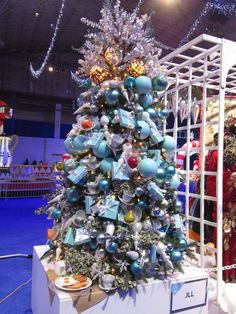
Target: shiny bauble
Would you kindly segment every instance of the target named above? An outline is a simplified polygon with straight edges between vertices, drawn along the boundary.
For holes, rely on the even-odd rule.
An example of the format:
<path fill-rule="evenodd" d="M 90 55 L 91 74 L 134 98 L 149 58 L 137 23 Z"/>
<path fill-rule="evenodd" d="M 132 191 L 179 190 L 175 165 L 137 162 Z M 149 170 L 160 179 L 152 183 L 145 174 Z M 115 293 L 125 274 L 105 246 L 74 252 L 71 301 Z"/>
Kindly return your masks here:
<path fill-rule="evenodd" d="M 151 120 L 156 121 L 158 117 L 158 112 L 154 109 L 156 108 L 150 107 L 145 110 L 145 111 L 149 113 L 149 116 Z"/>
<path fill-rule="evenodd" d="M 139 256 L 138 252 L 134 251 L 128 251 L 127 253 L 126 251 L 126 256 L 130 259 L 134 261 L 138 259 L 139 257 Z"/>
<path fill-rule="evenodd" d="M 136 82 L 135 87 L 136 92 L 140 95 L 143 94 L 148 94 L 150 91 L 152 87 L 152 82 L 150 78 L 146 76 L 140 76 L 136 78 Z"/>
<path fill-rule="evenodd" d="M 164 199 L 161 201 L 160 208 L 165 209 L 167 209 L 169 205 L 169 202 L 165 199 Z"/>
<path fill-rule="evenodd" d="M 108 146 L 106 141 L 104 139 L 99 145 L 98 147 L 93 149 L 93 152 L 95 156 L 99 158 L 103 158 L 108 157 L 111 153 L 112 152 L 110 148 Z"/>
<path fill-rule="evenodd" d="M 177 264 L 181 262 L 183 258 L 183 256 L 181 251 L 177 249 L 175 249 L 171 252 L 170 257 L 170 258 L 172 262 Z"/>
<path fill-rule="evenodd" d="M 101 170 L 104 174 L 110 173 L 112 170 L 112 162 L 114 161 L 113 159 L 108 157 L 109 158 L 105 158 L 100 162 L 100 166 L 99 166 Z"/>
<path fill-rule="evenodd" d="M 106 254 L 105 250 L 101 248 L 102 249 L 97 249 L 95 253 L 95 259 L 99 259 L 97 260 L 103 259 L 106 255 Z"/>
<path fill-rule="evenodd" d="M 145 109 L 151 106 L 153 102 L 153 98 L 151 94 L 142 94 L 144 95 L 140 95 L 138 102 L 141 106 Z"/>
<path fill-rule="evenodd" d="M 137 207 L 143 210 L 145 210 L 148 206 L 148 202 L 145 200 L 139 200 L 136 204 Z"/>
<path fill-rule="evenodd" d="M 64 166 L 63 162 L 59 162 L 56 164 L 56 168 L 58 171 L 62 171 L 64 167 Z"/>
<path fill-rule="evenodd" d="M 155 182 L 159 187 L 163 185 L 164 181 L 164 179 L 156 179 Z"/>
<path fill-rule="evenodd" d="M 153 159 L 149 158 L 145 158 L 139 162 L 138 168 L 141 175 L 146 178 L 150 177 L 154 177 L 156 175 L 157 169 L 157 165 L 155 161 Z"/>
<path fill-rule="evenodd" d="M 136 196 L 140 196 L 144 194 L 144 189 L 141 187 L 137 187 L 135 190 L 135 194 Z"/>
<path fill-rule="evenodd" d="M 89 108 L 91 112 L 96 113 L 98 111 L 98 107 L 94 104 L 91 104 Z"/>
<path fill-rule="evenodd" d="M 97 243 L 100 244 L 104 244 L 106 240 L 105 234 L 103 233 L 99 233 L 96 238 Z"/>
<path fill-rule="evenodd" d="M 130 265 L 130 269 L 133 274 L 136 275 L 140 275 L 142 273 L 143 269 L 141 265 L 138 261 L 133 261 Z"/>
<path fill-rule="evenodd" d="M 97 243 L 93 241 L 89 243 L 89 245 L 90 249 L 95 250 L 96 250 L 97 246 Z"/>
<path fill-rule="evenodd" d="M 98 234 L 98 231 L 96 229 L 92 229 L 90 232 L 90 237 L 92 238 L 96 238 Z"/>
<path fill-rule="evenodd" d="M 86 145 L 86 143 L 89 139 L 90 138 L 84 135 L 77 135 L 73 140 L 73 147 L 77 154 L 83 154 L 89 151 L 89 149 Z"/>
<path fill-rule="evenodd" d="M 173 137 L 168 135 L 165 135 L 164 138 L 164 140 L 162 144 L 162 148 L 163 148 L 168 152 L 173 151 L 175 148 L 175 141 Z"/>
<path fill-rule="evenodd" d="M 71 159 L 67 159 L 64 163 L 64 170 L 66 173 L 70 173 L 71 172 L 77 168 L 79 164 L 77 160 L 73 158 L 69 158 Z"/>
<path fill-rule="evenodd" d="M 113 88 L 115 89 L 109 89 L 104 92 L 104 96 L 105 102 L 108 106 L 114 106 L 118 104 L 119 102 L 119 100 L 121 96 L 121 91 L 117 88 Z"/>
<path fill-rule="evenodd" d="M 168 83 L 167 79 L 163 76 L 157 76 L 152 79 L 152 86 L 154 90 L 158 91 L 162 91 L 166 89 L 168 84 Z"/>
<path fill-rule="evenodd" d="M 166 108 L 164 108 L 160 110 L 158 114 L 158 115 L 162 120 L 166 120 L 168 118 L 169 114 L 169 110 Z"/>
<path fill-rule="evenodd" d="M 108 125 L 110 121 L 109 117 L 106 115 L 104 113 L 100 119 L 100 124 L 103 126 Z"/>
<path fill-rule="evenodd" d="M 106 251 L 109 253 L 114 253 L 118 248 L 118 244 L 116 242 L 112 242 L 107 245 L 106 246 Z"/>
<path fill-rule="evenodd" d="M 108 180 L 106 179 L 101 179 L 99 182 L 98 189 L 99 187 L 99 190 L 104 192 L 106 191 L 110 188 L 110 184 Z"/>
<path fill-rule="evenodd" d="M 61 210 L 57 208 L 54 208 L 51 213 L 52 218 L 56 220 L 60 219 L 61 215 Z"/>
<path fill-rule="evenodd" d="M 169 188 L 173 190 L 177 190 L 181 182 L 179 177 L 177 173 L 175 174 L 174 174 L 170 180 L 170 183 Z"/>
<path fill-rule="evenodd" d="M 174 249 L 172 244 L 170 243 L 169 242 L 166 246 L 166 252 L 169 253 L 173 251 L 173 249 Z"/>
<path fill-rule="evenodd" d="M 170 178 L 175 174 L 176 170 L 174 166 L 172 165 L 168 165 L 165 170 L 166 170 L 166 174 L 167 178 Z"/>
<path fill-rule="evenodd" d="M 135 234 L 140 232 L 143 228 L 143 226 L 142 222 L 135 222 L 137 223 L 132 223 L 134 224 L 130 225 L 130 230 L 133 231 L 131 232 Z"/>
<path fill-rule="evenodd" d="M 185 251 L 186 250 L 188 246 L 187 242 L 185 238 L 180 238 L 178 243 L 178 247 L 181 251 Z"/>
<path fill-rule="evenodd" d="M 135 131 L 135 137 L 138 139 L 145 139 L 149 136 L 151 131 L 149 126 L 147 122 L 139 120 L 138 122 L 137 120 L 137 123 Z"/>
<path fill-rule="evenodd" d="M 182 202 L 178 200 L 176 200 L 175 204 L 174 207 L 175 205 L 175 210 L 180 211 L 181 213 L 182 209 Z"/>
<path fill-rule="evenodd" d="M 72 186 L 74 187 L 67 188 L 66 191 L 66 197 L 69 202 L 77 202 L 80 198 L 80 194 L 76 187 Z"/>
<path fill-rule="evenodd" d="M 89 129 L 93 126 L 93 122 L 92 121 L 88 119 L 84 119 L 81 124 L 81 127 L 84 129 Z"/>
<path fill-rule="evenodd" d="M 152 224 L 150 220 L 151 219 L 147 219 L 143 221 L 143 229 L 147 231 L 149 231 L 153 230 Z"/>
<path fill-rule="evenodd" d="M 136 168 L 138 165 L 138 160 L 136 156 L 130 156 L 127 160 L 128 166 L 132 169 Z"/>
<path fill-rule="evenodd" d="M 151 216 L 155 217 L 159 217 L 159 216 L 161 212 L 160 208 L 155 207 L 153 208 L 152 208 L 151 212 Z"/>
<path fill-rule="evenodd" d="M 156 178 L 161 180 L 165 179 L 166 175 L 166 170 L 162 168 L 159 168 L 157 169 Z"/>
<path fill-rule="evenodd" d="M 125 88 L 129 88 L 131 89 L 135 88 L 136 81 L 134 77 L 130 76 L 127 76 L 125 80 L 124 81 L 124 86 Z"/>
<path fill-rule="evenodd" d="M 67 137 L 67 138 L 64 142 L 64 146 L 66 150 L 69 154 L 72 154 L 74 152 L 73 141 L 74 138 L 72 137 Z"/>
<path fill-rule="evenodd" d="M 135 220 L 135 216 L 133 210 L 128 210 L 124 216 L 124 221 L 127 223 L 133 223 Z"/>
<path fill-rule="evenodd" d="M 76 226 L 77 224 L 77 226 L 82 224 L 86 218 L 86 215 L 84 210 L 78 210 L 75 214 L 73 218 L 73 221 Z"/>

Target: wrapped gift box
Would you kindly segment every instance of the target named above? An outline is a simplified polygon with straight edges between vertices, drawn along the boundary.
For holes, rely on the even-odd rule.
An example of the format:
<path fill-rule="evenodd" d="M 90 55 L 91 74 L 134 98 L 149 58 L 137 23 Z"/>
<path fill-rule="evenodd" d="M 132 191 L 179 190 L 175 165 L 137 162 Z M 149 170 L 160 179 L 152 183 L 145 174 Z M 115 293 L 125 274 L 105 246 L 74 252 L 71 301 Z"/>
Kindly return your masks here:
<path fill-rule="evenodd" d="M 66 234 L 64 241 L 64 245 L 65 244 L 69 246 L 74 246 L 75 242 L 75 239 L 73 229 L 70 227 L 69 227 Z"/>
<path fill-rule="evenodd" d="M 74 171 L 74 172 L 70 174 L 67 178 L 75 184 L 77 184 L 86 176 L 87 172 L 87 171 L 84 167 L 80 166 L 78 166 Z"/>
<path fill-rule="evenodd" d="M 105 204 L 102 204 L 101 208 L 98 215 L 100 217 L 106 218 L 107 219 L 116 220 L 118 215 L 119 206 L 120 202 L 111 198 L 107 197 L 107 198 L 104 203 Z"/>
<path fill-rule="evenodd" d="M 92 213 L 92 208 L 91 208 L 94 203 L 94 198 L 91 196 L 85 196 L 85 211 L 87 215 L 88 213 L 88 215 Z"/>
<path fill-rule="evenodd" d="M 104 133 L 102 132 L 94 132 L 91 138 L 87 141 L 86 145 L 90 148 L 97 148 L 104 138 Z"/>
<path fill-rule="evenodd" d="M 154 129 L 151 129 L 151 133 L 150 135 L 152 140 L 154 144 L 158 144 L 163 141 L 163 138 L 159 131 Z"/>
<path fill-rule="evenodd" d="M 83 228 L 78 228 L 77 230 L 76 228 L 75 241 L 75 245 L 79 245 L 90 242 L 91 240 L 90 236 L 87 234 Z"/>
<path fill-rule="evenodd" d="M 118 112 L 120 123 L 121 126 L 126 128 L 133 129 L 135 128 L 135 120 L 132 113 L 128 111 L 122 109 L 118 109 Z"/>
<path fill-rule="evenodd" d="M 160 201 L 164 199 L 164 196 L 161 190 L 154 182 L 150 182 L 147 187 L 147 188 L 149 192 L 150 197 L 155 200 L 158 201 Z"/>
<path fill-rule="evenodd" d="M 112 162 L 112 179 L 115 180 L 129 180 L 129 178 L 128 169 L 126 164 L 123 164 L 118 170 L 118 162 Z"/>

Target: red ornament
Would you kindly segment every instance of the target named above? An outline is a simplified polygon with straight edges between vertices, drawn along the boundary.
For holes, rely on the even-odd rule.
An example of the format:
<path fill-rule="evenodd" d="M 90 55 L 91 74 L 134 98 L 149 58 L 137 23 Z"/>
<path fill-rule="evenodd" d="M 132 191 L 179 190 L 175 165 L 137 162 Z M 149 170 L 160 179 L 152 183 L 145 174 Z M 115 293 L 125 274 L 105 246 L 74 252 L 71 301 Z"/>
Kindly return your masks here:
<path fill-rule="evenodd" d="M 81 124 L 82 128 L 87 129 L 91 128 L 92 126 L 92 121 L 87 119 L 82 121 L 82 126 Z"/>
<path fill-rule="evenodd" d="M 128 164 L 131 169 L 132 167 L 132 169 L 137 167 L 138 165 L 138 160 L 136 156 L 130 156 L 127 161 Z"/>

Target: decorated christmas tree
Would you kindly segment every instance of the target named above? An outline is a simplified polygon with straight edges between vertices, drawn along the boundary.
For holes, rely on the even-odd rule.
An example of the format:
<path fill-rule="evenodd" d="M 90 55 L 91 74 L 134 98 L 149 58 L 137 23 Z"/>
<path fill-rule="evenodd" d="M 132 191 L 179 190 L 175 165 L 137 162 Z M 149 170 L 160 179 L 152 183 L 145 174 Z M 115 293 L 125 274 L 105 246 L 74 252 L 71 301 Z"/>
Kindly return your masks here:
<path fill-rule="evenodd" d="M 152 36 L 150 21 L 151 17 L 147 14 L 138 16 L 141 3 L 130 13 L 121 8 L 120 1 L 105 0 L 101 13 L 101 19 L 97 24 L 82 17 L 83 22 L 94 30 L 86 35 L 85 45 L 78 52 L 84 57 L 79 60 L 79 70 L 71 75 L 85 91 L 81 94 L 77 101 L 76 122 L 65 141 L 65 147 L 70 156 L 64 163 L 62 188 L 51 196 L 47 206 L 38 211 L 47 212 L 50 218 L 54 219 L 54 224 L 49 236 L 50 250 L 45 254 L 65 261 L 67 274 L 82 274 L 103 285 L 103 276 L 109 273 L 112 287 L 126 289 L 135 287 L 140 279 L 151 278 L 164 278 L 180 267 L 185 254 L 190 252 L 184 235 L 181 213 L 183 207 L 176 194 L 180 180 L 173 161 L 175 142 L 172 137 L 162 133 L 163 125 L 168 116 L 168 109 L 164 107 L 161 95 L 168 85 L 164 69 L 158 65 L 161 51 L 158 43 Z"/>

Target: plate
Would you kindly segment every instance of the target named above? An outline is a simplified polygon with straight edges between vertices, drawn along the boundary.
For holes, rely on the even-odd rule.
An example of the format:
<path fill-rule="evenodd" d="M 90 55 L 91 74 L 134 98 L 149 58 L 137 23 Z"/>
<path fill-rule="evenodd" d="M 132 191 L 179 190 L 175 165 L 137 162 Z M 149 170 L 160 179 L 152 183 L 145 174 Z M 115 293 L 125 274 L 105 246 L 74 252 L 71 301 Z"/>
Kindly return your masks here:
<path fill-rule="evenodd" d="M 86 289 L 92 285 L 92 280 L 88 278 L 87 279 L 86 286 L 74 289 L 73 289 L 68 286 L 67 287 L 63 285 L 62 287 L 61 282 L 61 277 L 60 277 L 56 279 L 55 283 L 56 287 L 64 291 L 78 291 Z M 71 278 L 73 279 L 72 276 Z"/>
<path fill-rule="evenodd" d="M 99 288 L 102 290 L 107 291 L 111 291 L 117 289 L 116 287 L 111 287 L 113 288 L 108 289 L 104 287 L 100 284 L 98 284 Z"/>

